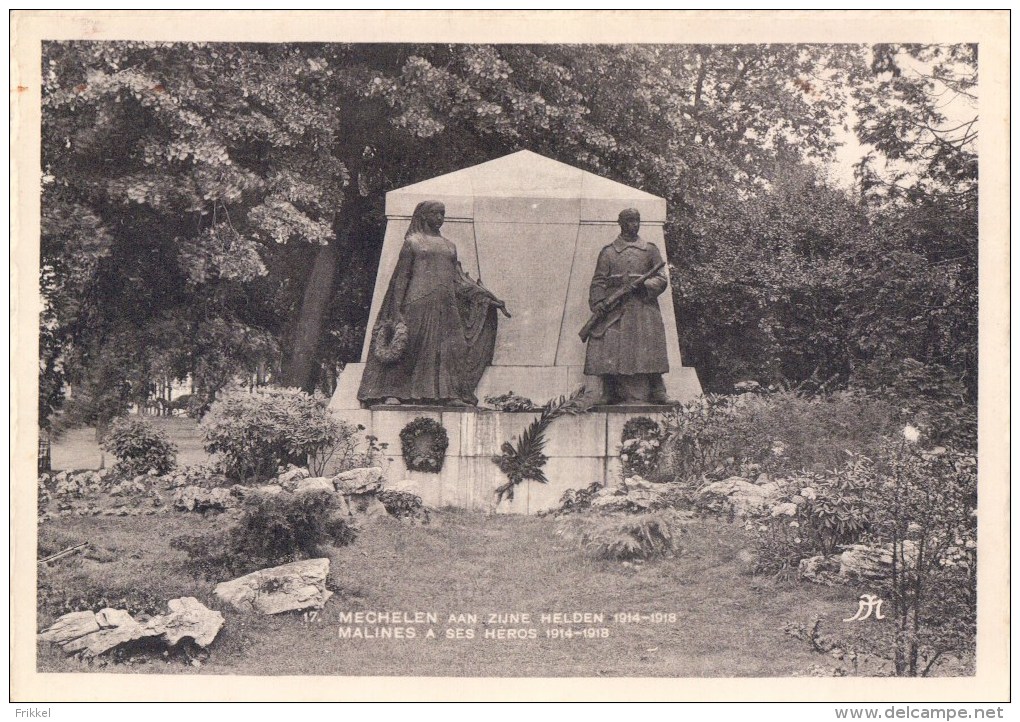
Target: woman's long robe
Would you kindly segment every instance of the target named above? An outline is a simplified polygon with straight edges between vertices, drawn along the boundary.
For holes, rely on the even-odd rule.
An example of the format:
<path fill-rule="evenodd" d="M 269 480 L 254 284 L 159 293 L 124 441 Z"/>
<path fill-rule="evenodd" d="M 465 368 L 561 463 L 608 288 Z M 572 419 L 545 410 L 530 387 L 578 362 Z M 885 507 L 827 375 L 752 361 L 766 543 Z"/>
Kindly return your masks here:
<path fill-rule="evenodd" d="M 404 242 L 379 314 L 379 320 L 403 320 L 408 330 L 407 347 L 400 360 L 386 365 L 370 352 L 358 394 L 358 399 L 369 404 L 393 397 L 405 402 L 433 403 L 460 400 L 470 404 L 477 403 L 474 391 L 485 369 L 492 361 L 497 325 L 495 297 L 463 272 L 458 261 L 456 247 L 450 240 L 438 235 L 412 234 Z"/>

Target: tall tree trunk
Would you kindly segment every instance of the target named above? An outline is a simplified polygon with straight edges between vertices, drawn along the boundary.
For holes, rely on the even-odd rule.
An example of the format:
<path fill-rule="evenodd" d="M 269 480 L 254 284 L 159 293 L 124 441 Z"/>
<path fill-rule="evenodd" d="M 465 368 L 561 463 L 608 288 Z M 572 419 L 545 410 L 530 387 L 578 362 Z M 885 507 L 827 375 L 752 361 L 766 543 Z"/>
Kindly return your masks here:
<path fill-rule="evenodd" d="M 285 386 L 299 387 L 309 391 L 314 389 L 316 357 L 325 315 L 332 297 L 339 260 L 338 240 L 324 246 L 318 250 L 306 285 L 300 310 L 293 332 L 291 347 L 284 359 L 281 371 L 282 381 Z"/>

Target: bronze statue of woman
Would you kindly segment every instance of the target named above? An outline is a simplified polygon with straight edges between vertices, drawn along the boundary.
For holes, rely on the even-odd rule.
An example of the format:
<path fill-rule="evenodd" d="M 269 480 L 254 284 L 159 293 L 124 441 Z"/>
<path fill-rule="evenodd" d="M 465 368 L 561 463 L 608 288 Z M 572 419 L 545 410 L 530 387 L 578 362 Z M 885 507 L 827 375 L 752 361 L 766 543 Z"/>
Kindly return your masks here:
<path fill-rule="evenodd" d="M 504 303 L 464 273 L 458 260 L 456 245 L 439 233 L 445 219 L 445 206 L 438 201 L 423 201 L 416 207 L 378 316 L 368 359 L 358 394 L 359 400 L 368 405 L 384 402 L 388 404 L 411 403 L 431 405 L 472 406 L 478 404 L 474 391 L 493 355 L 497 325 L 497 309 L 509 316 Z M 398 329 L 403 347 L 397 354 L 383 353 L 378 331 L 385 323 Z"/>

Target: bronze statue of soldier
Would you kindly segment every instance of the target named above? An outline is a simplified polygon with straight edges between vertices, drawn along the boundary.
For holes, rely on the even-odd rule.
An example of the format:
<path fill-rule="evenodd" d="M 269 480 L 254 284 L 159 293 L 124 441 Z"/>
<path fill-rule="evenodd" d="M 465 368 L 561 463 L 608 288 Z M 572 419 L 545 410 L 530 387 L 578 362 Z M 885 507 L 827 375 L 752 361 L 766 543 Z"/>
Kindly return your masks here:
<path fill-rule="evenodd" d="M 669 370 L 665 333 L 658 300 L 668 284 L 660 251 L 654 244 L 645 241 L 639 236 L 640 214 L 636 209 L 625 209 L 619 215 L 620 235 L 600 251 L 589 291 L 589 305 L 594 317 L 580 333 L 587 341 L 584 374 L 601 378 L 602 388 L 597 404 L 669 404 L 662 375 Z"/>

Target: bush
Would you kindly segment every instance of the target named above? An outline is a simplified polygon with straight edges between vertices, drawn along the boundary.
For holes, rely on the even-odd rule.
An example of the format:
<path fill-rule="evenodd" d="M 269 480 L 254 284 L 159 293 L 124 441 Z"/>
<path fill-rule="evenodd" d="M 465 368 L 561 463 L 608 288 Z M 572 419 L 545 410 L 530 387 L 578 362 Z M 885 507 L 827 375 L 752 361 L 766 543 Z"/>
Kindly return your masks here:
<path fill-rule="evenodd" d="M 820 472 L 842 466 L 847 450 L 870 455 L 877 451 L 883 438 L 902 425 L 901 411 L 888 401 L 861 393 L 843 392 L 821 396 L 803 396 L 790 390 L 772 394 L 745 394 L 737 396 L 708 396 L 676 409 L 664 421 L 666 441 L 662 453 L 662 473 L 691 485 L 698 485 L 706 477 L 718 479 L 733 475 L 752 477 L 762 472 L 775 474 L 794 473 L 804 470 Z"/>
<path fill-rule="evenodd" d="M 972 449 L 956 451 L 939 447 L 925 448 L 913 441 L 889 441 L 871 468 L 874 480 L 870 488 L 877 519 L 865 537 L 866 542 L 891 548 L 893 555 L 892 575 L 877 585 L 877 592 L 891 603 L 891 618 L 897 628 L 893 653 L 896 674 L 906 676 L 927 676 L 944 654 L 972 654 L 976 636 L 977 510 L 977 461 Z"/>
<path fill-rule="evenodd" d="M 324 490 L 302 493 L 252 494 L 244 499 L 240 520 L 226 531 L 194 537 L 176 537 L 170 545 L 187 553 L 195 569 L 208 578 L 234 577 L 264 568 L 302 559 L 322 556 L 322 545 L 344 546 L 353 543 L 358 531 L 347 518 L 335 514 L 338 504 L 337 495 Z"/>
<path fill-rule="evenodd" d="M 786 494 L 768 510 L 748 520 L 746 525 L 758 549 L 758 570 L 771 571 L 794 568 L 802 557 L 833 554 L 844 544 L 860 543 L 889 553 L 891 564 L 886 578 L 869 580 L 865 592 L 876 594 L 888 603 L 885 612 L 896 632 L 873 635 L 874 652 L 893 660 L 895 675 L 926 677 L 945 654 L 972 654 L 976 635 L 977 503 L 977 465 L 973 449 L 962 451 L 920 445 L 915 427 L 907 426 L 900 440 L 885 439 L 874 460 L 854 454 L 837 475 L 786 481 Z"/>
<path fill-rule="evenodd" d="M 326 400 L 317 396 L 313 397 L 298 389 L 266 387 L 250 392 L 238 389 L 229 391 L 213 404 L 202 423 L 206 451 L 220 454 L 225 475 L 237 480 L 260 482 L 273 476 L 281 465 L 292 463 L 308 466 L 313 475 L 321 475 L 326 465 L 338 451 L 348 447 L 356 432 L 354 427 L 334 417 L 326 407 Z"/>
<path fill-rule="evenodd" d="M 430 522 L 430 515 L 421 498 L 410 492 L 395 490 L 383 490 L 378 493 L 377 497 L 390 515 L 398 518 L 421 521 L 425 525 Z"/>
<path fill-rule="evenodd" d="M 594 517 L 594 526 L 582 535 L 582 541 L 587 550 L 596 558 L 622 561 L 647 560 L 672 554 L 677 548 L 673 526 L 673 519 L 667 514 L 649 513 L 626 517 Z"/>
<path fill-rule="evenodd" d="M 122 477 L 132 477 L 153 471 L 161 475 L 175 468 L 177 448 L 162 431 L 154 428 L 147 421 L 125 417 L 115 419 L 100 446 L 118 459 L 111 471 Z"/>
<path fill-rule="evenodd" d="M 863 456 L 848 461 L 840 473 L 822 474 L 778 480 L 781 492 L 765 509 L 748 514 L 744 528 L 750 533 L 757 551 L 755 571 L 769 573 L 793 572 L 804 557 L 834 554 L 840 545 L 857 543 L 874 522 L 875 511 L 868 493 L 868 474 Z"/>

